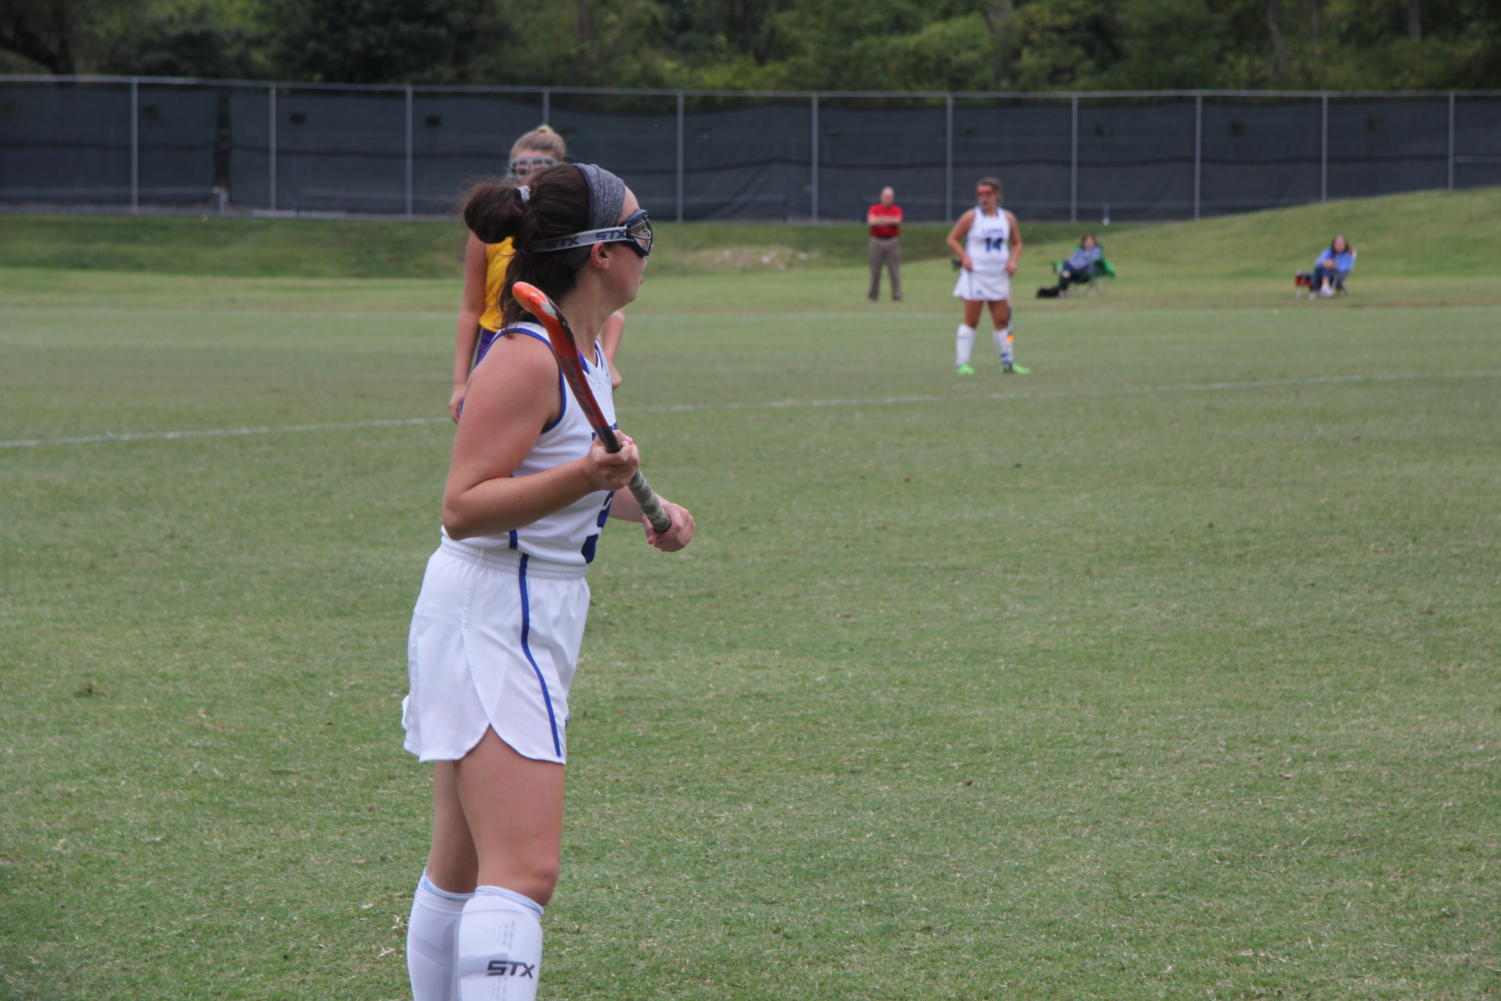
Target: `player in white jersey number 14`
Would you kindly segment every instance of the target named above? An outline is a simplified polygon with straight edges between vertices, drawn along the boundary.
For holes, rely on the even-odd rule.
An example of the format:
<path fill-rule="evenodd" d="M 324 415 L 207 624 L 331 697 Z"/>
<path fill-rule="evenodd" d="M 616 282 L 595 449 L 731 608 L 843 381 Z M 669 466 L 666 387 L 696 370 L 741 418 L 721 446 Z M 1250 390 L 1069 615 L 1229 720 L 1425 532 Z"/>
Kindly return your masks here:
<path fill-rule="evenodd" d="M 955 365 L 959 375 L 972 375 L 976 372 L 970 363 L 974 339 L 983 307 L 988 305 L 993 325 L 993 337 L 1004 374 L 1029 374 L 1029 370 L 1015 363 L 1010 301 L 1010 279 L 1017 269 L 1023 245 L 1015 215 L 999 206 L 1000 180 L 987 176 L 976 184 L 977 205 L 961 216 L 948 235 L 947 242 L 961 267 L 953 295 L 963 301 L 963 319 L 956 332 Z"/>

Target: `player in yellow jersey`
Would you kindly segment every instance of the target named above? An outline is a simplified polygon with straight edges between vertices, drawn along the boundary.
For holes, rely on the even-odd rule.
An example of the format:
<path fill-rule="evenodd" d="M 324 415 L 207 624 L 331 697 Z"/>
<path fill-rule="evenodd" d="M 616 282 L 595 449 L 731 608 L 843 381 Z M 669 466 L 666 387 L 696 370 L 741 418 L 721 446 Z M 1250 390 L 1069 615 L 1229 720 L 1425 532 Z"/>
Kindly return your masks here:
<path fill-rule="evenodd" d="M 467 239 L 465 257 L 465 278 L 456 331 L 452 392 L 449 405 L 450 416 L 457 423 L 467 389 L 470 372 L 484 356 L 503 325 L 499 300 L 513 251 L 510 239 L 494 244 L 485 244 L 471 232 Z M 567 153 L 564 138 L 545 124 L 522 135 L 512 146 L 508 172 L 515 181 L 524 184 L 531 175 L 544 168 L 565 162 Z M 624 316 L 618 310 L 609 318 L 600 337 L 610 369 L 612 386 L 618 386 L 621 379 L 614 359 L 623 334 Z"/>

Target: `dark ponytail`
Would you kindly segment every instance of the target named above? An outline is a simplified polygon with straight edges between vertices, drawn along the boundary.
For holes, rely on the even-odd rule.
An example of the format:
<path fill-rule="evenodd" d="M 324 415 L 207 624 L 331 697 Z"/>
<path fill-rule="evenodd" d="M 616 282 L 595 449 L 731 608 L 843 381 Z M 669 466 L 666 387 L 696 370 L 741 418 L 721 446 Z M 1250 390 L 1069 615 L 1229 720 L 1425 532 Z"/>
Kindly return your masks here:
<path fill-rule="evenodd" d="M 531 175 L 526 198 L 522 198 L 519 186 L 509 183 L 482 183 L 470 191 L 461 213 L 466 224 L 479 240 L 490 245 L 511 238 L 514 250 L 499 301 L 506 326 L 514 323 L 526 315 L 510 294 L 511 285 L 519 279 L 531 283 L 556 300 L 574 287 L 579 269 L 588 258 L 588 248 L 537 254 L 529 249 L 540 241 L 588 230 L 590 192 L 581 170 L 571 165 L 558 165 Z"/>
<path fill-rule="evenodd" d="M 463 219 L 470 230 L 485 244 L 494 244 L 519 235 L 525 208 L 516 188 L 509 184 L 491 182 L 478 185 L 469 193 L 462 210 Z"/>

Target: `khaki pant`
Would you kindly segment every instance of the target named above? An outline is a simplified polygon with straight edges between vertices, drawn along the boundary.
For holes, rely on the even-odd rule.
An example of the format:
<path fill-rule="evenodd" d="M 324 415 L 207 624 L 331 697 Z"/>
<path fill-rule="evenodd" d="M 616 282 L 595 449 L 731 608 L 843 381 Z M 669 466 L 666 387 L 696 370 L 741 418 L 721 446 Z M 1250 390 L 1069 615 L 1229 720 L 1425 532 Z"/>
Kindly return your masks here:
<path fill-rule="evenodd" d="M 901 299 L 900 269 L 901 259 L 899 237 L 882 238 L 869 237 L 869 255 L 871 279 L 868 296 L 871 301 L 878 301 L 881 272 L 883 267 L 889 270 L 892 296 L 893 301 Z"/>

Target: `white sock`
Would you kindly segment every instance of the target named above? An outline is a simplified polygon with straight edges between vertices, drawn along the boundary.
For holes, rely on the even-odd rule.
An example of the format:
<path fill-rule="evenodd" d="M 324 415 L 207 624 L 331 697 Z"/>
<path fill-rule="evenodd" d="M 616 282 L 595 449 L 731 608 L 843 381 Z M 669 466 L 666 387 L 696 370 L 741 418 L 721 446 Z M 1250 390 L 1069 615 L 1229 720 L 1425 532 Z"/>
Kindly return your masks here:
<path fill-rule="evenodd" d="M 969 364 L 974 340 L 976 332 L 974 328 L 965 324 L 959 324 L 956 334 L 956 366 Z"/>
<path fill-rule="evenodd" d="M 495 886 L 480 886 L 471 900 L 465 904 L 457 935 L 456 994 L 457 1001 L 535 1001 L 542 949 L 541 906 L 522 894 Z"/>
<path fill-rule="evenodd" d="M 994 331 L 993 336 L 994 343 L 1003 364 L 1009 364 L 1013 362 L 1013 343 L 1009 326 L 1003 329 Z"/>
<path fill-rule="evenodd" d="M 454 934 L 465 904 L 473 895 L 445 891 L 431 884 L 425 869 L 414 896 L 407 937 L 407 961 L 413 1001 L 451 1001 L 454 964 Z"/>

